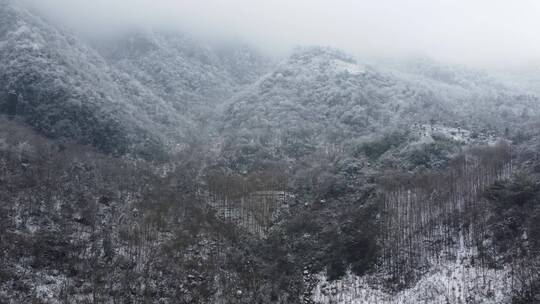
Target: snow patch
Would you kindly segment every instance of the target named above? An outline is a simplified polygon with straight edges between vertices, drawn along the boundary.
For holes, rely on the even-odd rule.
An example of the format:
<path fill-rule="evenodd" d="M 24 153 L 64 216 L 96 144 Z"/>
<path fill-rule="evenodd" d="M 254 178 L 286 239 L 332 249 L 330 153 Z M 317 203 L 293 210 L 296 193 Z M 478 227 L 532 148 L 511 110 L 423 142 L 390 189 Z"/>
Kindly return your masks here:
<path fill-rule="evenodd" d="M 346 72 L 353 75 L 360 75 L 365 73 L 365 70 L 355 63 L 352 63 L 341 60 L 334 60 L 333 63 L 334 68 L 336 72 L 340 73 L 341 72 Z"/>
<path fill-rule="evenodd" d="M 376 288 L 367 282 L 374 280 L 370 277 L 360 277 L 349 273 L 342 279 L 332 282 L 328 282 L 324 274 L 317 274 L 318 284 L 314 289 L 312 299 L 317 303 L 325 304 L 338 303 L 359 304 L 363 303 L 396 304 L 415 304 L 419 303 L 442 304 L 475 303 L 493 304 L 510 303 L 511 299 L 510 290 L 512 290 L 510 275 L 507 269 L 498 270 L 472 266 L 471 263 L 465 263 L 457 261 L 452 261 L 433 266 L 425 276 L 411 288 L 395 293 Z"/>

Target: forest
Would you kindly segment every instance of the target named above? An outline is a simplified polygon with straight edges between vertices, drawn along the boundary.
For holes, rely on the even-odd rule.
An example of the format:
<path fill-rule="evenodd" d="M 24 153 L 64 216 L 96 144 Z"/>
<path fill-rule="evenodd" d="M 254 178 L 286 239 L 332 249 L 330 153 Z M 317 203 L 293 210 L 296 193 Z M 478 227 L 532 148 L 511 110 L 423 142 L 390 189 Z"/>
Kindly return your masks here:
<path fill-rule="evenodd" d="M 540 303 L 540 89 L 537 75 L 486 70 L 424 57 L 385 60 L 326 46 L 299 46 L 282 55 L 271 54 L 252 44 L 200 36 L 177 30 L 151 27 L 88 36 L 63 23 L 60 17 L 30 0 L 0 0 L 0 303 L 87 304 L 157 303 L 162 304 L 349 304 L 372 303 L 391 304 Z"/>

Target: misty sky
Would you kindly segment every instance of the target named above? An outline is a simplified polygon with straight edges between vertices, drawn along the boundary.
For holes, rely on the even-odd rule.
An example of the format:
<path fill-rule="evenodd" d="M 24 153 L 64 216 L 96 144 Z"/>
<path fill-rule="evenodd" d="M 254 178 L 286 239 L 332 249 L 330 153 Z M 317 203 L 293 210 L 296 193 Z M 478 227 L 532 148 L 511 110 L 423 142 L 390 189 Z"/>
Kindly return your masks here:
<path fill-rule="evenodd" d="M 321 45 L 337 47 L 359 56 L 399 57 L 413 55 L 428 56 L 438 60 L 481 66 L 511 67 L 540 66 L 540 0 L 303 0 L 23 0 L 36 3 L 57 20 L 65 22 L 78 29 L 96 34 L 108 33 L 134 26 L 157 28 L 178 29 L 216 39 L 240 39 L 270 51 L 282 53 L 297 45 Z"/>

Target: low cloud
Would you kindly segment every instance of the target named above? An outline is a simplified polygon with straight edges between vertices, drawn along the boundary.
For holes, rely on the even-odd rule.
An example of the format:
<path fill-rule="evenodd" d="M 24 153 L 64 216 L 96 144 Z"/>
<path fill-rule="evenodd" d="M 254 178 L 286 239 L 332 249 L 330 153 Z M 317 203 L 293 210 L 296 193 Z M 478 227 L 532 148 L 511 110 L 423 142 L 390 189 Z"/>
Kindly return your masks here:
<path fill-rule="evenodd" d="M 503 0 L 288 0 L 78 0 L 24 0 L 56 20 L 67 24 L 76 30 L 95 35 L 102 35 L 134 27 L 144 27 L 181 30 L 214 39 L 240 39 L 272 52 L 282 53 L 297 45 L 321 45 L 337 47 L 361 56 L 399 57 L 413 55 L 427 56 L 443 61 L 479 66 L 512 67 L 536 66 L 540 64 L 540 3 L 534 0 L 509 1 Z"/>

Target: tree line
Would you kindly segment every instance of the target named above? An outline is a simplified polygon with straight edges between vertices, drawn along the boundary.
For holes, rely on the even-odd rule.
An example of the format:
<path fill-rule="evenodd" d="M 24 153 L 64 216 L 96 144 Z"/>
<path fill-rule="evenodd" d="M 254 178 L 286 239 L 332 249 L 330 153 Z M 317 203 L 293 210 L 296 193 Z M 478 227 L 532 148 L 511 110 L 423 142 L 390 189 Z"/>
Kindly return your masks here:
<path fill-rule="evenodd" d="M 427 170 L 413 173 L 387 172 L 380 178 L 382 213 L 380 229 L 381 257 L 381 267 L 390 273 L 399 286 L 415 281 L 422 276 L 423 268 L 434 256 L 437 260 L 457 256 L 459 251 L 468 246 L 475 246 L 482 241 L 487 233 L 485 219 L 482 213 L 485 202 L 480 198 L 483 191 L 499 180 L 509 179 L 512 173 L 511 146 L 507 143 L 502 141 L 492 146 L 474 147 L 468 148 L 452 159 L 448 166 L 441 170 Z"/>

